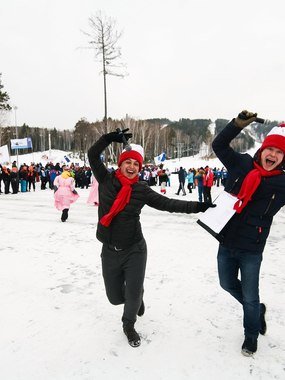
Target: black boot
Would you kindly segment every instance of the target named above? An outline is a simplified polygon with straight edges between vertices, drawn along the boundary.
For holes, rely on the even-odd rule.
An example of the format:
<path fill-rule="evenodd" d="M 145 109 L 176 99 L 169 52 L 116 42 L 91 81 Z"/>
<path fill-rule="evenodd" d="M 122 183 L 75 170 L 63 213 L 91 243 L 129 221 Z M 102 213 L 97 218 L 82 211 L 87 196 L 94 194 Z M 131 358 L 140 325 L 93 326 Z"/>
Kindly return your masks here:
<path fill-rule="evenodd" d="M 265 335 L 266 333 L 267 327 L 265 319 L 266 308 L 265 304 L 261 303 L 260 306 L 260 329 L 259 331 L 261 335 Z"/>
<path fill-rule="evenodd" d="M 137 313 L 137 315 L 141 317 L 142 316 L 144 315 L 145 309 L 144 301 L 142 300 L 140 307 Z"/>
<path fill-rule="evenodd" d="M 252 356 L 257 350 L 257 338 L 245 337 L 245 339 L 242 346 L 242 350 L 241 351 L 244 356 Z"/>
<path fill-rule="evenodd" d="M 134 324 L 130 323 L 122 327 L 125 334 L 127 337 L 129 343 L 131 347 L 136 347 L 140 346 L 141 342 L 139 334 L 138 334 L 134 328 Z"/>
<path fill-rule="evenodd" d="M 62 212 L 62 214 L 61 218 L 62 222 L 65 222 L 68 218 L 68 209 L 64 209 Z"/>

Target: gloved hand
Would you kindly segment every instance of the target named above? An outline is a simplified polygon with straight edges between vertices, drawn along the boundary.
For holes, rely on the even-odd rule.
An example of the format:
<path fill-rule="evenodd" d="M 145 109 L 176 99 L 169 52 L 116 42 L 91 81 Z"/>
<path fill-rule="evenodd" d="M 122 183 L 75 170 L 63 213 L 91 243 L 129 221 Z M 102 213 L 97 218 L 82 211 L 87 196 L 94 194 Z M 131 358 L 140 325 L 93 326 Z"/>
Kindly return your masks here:
<path fill-rule="evenodd" d="M 74 194 L 78 194 L 76 190 L 75 189 L 71 192 Z"/>
<path fill-rule="evenodd" d="M 106 140 L 110 143 L 113 142 L 123 143 L 124 138 L 125 138 L 127 142 L 132 136 L 132 133 L 125 133 L 130 129 L 128 128 L 125 129 L 121 131 L 119 131 L 111 132 L 105 135 Z"/>
<path fill-rule="evenodd" d="M 241 129 L 245 128 L 246 126 L 255 121 L 257 117 L 257 113 L 253 113 L 246 110 L 243 110 L 243 111 L 239 113 L 238 117 L 234 119 L 234 121 L 235 125 Z"/>
<path fill-rule="evenodd" d="M 54 193 L 58 190 L 58 187 L 54 185 L 53 187 Z"/>
<path fill-rule="evenodd" d="M 197 212 L 205 212 L 208 208 L 212 208 L 216 207 L 216 204 L 215 204 L 208 202 L 199 202 L 198 205 L 198 209 L 199 211 Z"/>

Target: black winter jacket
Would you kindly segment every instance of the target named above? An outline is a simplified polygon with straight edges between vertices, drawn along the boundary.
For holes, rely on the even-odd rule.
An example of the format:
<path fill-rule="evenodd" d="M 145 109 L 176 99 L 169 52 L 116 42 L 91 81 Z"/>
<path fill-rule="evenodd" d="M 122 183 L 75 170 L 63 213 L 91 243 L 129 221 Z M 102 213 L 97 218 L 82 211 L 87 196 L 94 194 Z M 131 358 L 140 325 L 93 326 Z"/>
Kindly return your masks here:
<path fill-rule="evenodd" d="M 262 177 L 261 183 L 253 195 L 251 200 L 240 214 L 234 214 L 234 215 L 219 234 L 218 239 L 224 245 L 229 248 L 237 248 L 246 250 L 260 254 L 263 252 L 273 219 L 273 217 L 285 203 L 285 176 L 283 172 L 281 175 L 269 177 Z M 228 177 L 224 191 L 237 195 L 239 191 L 242 183 L 247 173 L 253 169 L 253 158 L 248 154 L 241 154 L 234 151 L 230 146 L 230 142 L 241 132 L 240 128 L 236 127 L 232 120 L 215 138 L 212 145 L 214 151 L 219 159 L 228 170 Z"/>
<path fill-rule="evenodd" d="M 199 202 L 192 202 L 170 199 L 157 193 L 149 187 L 145 181 L 140 181 L 131 186 L 133 188 L 130 201 L 122 211 L 114 217 L 109 227 L 105 227 L 98 221 L 96 238 L 103 243 L 112 245 L 122 249 L 126 248 L 141 240 L 143 236 L 140 221 L 140 216 L 141 210 L 145 204 L 151 207 L 164 211 L 182 213 L 195 213 L 200 211 L 200 207 Z M 88 150 L 88 156 L 90 165 L 95 177 L 99 184 L 99 201 L 98 216 L 100 221 L 102 216 L 108 213 L 115 199 L 117 194 L 121 188 L 121 184 L 115 176 L 115 172 L 111 173 L 107 170 L 100 157 L 101 153 L 109 144 L 104 135 Z"/>

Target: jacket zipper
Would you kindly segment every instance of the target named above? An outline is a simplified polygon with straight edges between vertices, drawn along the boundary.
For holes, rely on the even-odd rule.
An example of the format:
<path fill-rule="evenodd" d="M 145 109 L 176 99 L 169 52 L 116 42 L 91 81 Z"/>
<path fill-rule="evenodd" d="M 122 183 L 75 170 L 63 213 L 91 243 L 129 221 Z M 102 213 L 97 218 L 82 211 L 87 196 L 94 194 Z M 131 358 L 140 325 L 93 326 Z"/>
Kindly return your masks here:
<path fill-rule="evenodd" d="M 263 215 L 263 216 L 266 215 L 269 210 L 272 203 L 275 198 L 275 192 L 271 197 L 266 209 Z M 260 235 L 262 232 L 262 227 L 260 226 L 255 227 L 257 228 L 258 233 L 259 237 Z M 257 243 L 261 242 L 260 241 L 260 240 L 258 236 Z"/>
<path fill-rule="evenodd" d="M 275 198 L 275 192 L 271 197 L 271 198 L 265 211 L 263 215 L 266 215 L 272 203 Z"/>

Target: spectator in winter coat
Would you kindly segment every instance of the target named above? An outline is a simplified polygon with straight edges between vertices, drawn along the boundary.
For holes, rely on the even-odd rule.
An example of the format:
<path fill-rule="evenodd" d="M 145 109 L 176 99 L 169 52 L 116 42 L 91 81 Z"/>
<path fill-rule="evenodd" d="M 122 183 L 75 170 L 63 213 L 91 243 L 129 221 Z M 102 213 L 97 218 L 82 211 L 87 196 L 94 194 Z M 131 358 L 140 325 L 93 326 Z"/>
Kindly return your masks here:
<path fill-rule="evenodd" d="M 189 193 L 192 193 L 193 186 L 194 180 L 194 174 L 192 170 L 190 169 L 189 168 L 187 175 L 187 186 Z"/>
<path fill-rule="evenodd" d="M 217 168 L 214 174 L 215 181 L 215 185 L 218 187 L 220 186 L 221 176 L 221 171 L 219 167 L 218 170 Z"/>
<path fill-rule="evenodd" d="M 3 166 L 2 169 L 2 176 L 4 184 L 4 190 L 5 194 L 9 194 L 10 193 L 10 189 L 11 177 L 10 169 L 5 166 Z"/>
<path fill-rule="evenodd" d="M 160 175 L 161 190 L 159 191 L 163 194 L 166 194 L 166 186 L 168 179 L 168 175 L 166 174 L 166 170 L 163 169 L 161 174 Z"/>
<path fill-rule="evenodd" d="M 201 167 L 198 171 L 194 178 L 195 183 L 198 188 L 198 196 L 199 202 L 202 202 L 204 191 L 204 179 L 205 173 L 203 168 Z"/>
<path fill-rule="evenodd" d="M 97 239 L 103 243 L 101 256 L 102 260 L 102 270 L 107 296 L 110 302 L 115 305 L 124 304 L 124 309 L 122 318 L 123 330 L 131 346 L 136 347 L 140 345 L 140 337 L 134 327 L 137 317 L 143 315 L 145 308 L 143 300 L 145 270 L 146 266 L 147 252 L 146 243 L 141 229 L 140 218 L 141 209 L 146 205 L 163 211 L 183 213 L 197 213 L 205 210 L 212 205 L 203 203 L 182 201 L 168 198 L 156 192 L 144 182 L 137 179 L 143 163 L 143 148 L 137 145 L 133 145 L 131 150 L 124 150 L 119 157 L 117 170 L 111 173 L 107 170 L 100 157 L 103 151 L 113 142 L 123 143 L 123 138 L 128 139 L 132 136 L 126 129 L 121 132 L 112 132 L 104 135 L 88 150 L 88 159 L 93 172 L 99 184 L 99 221 L 97 227 Z"/>
<path fill-rule="evenodd" d="M 185 188 L 184 189 L 185 183 L 185 181 L 187 174 L 184 168 L 182 167 L 181 166 L 178 172 L 177 171 L 179 183 L 179 187 L 177 192 L 176 195 L 180 195 L 179 194 L 181 190 L 182 192 L 185 197 L 186 193 Z"/>
<path fill-rule="evenodd" d="M 48 181 L 48 170 L 43 167 L 42 167 L 39 174 L 40 176 L 41 186 L 41 190 L 45 190 L 46 189 L 46 185 Z"/>
<path fill-rule="evenodd" d="M 221 171 L 221 182 L 222 186 L 226 187 L 224 186 L 226 186 L 226 182 L 228 175 L 228 174 L 227 170 L 223 167 Z"/>
<path fill-rule="evenodd" d="M 19 175 L 18 168 L 16 166 L 12 166 L 12 167 L 10 175 L 12 191 L 13 194 L 17 194 L 19 190 Z"/>
<path fill-rule="evenodd" d="M 99 201 L 98 182 L 92 173 L 91 180 L 91 186 L 89 191 L 89 195 L 87 201 L 88 204 L 92 204 L 96 206 L 100 205 L 99 204 Z"/>
<path fill-rule="evenodd" d="M 213 185 L 214 179 L 214 175 L 212 169 L 207 166 L 205 167 L 205 171 L 203 187 L 204 201 L 212 203 L 211 193 L 211 189 Z"/>
<path fill-rule="evenodd" d="M 53 190 L 54 182 L 55 179 L 60 173 L 58 169 L 57 170 L 55 166 L 51 165 L 50 168 L 49 173 L 48 171 L 49 186 L 51 190 Z"/>
<path fill-rule="evenodd" d="M 20 168 L 19 172 L 19 176 L 21 187 L 21 192 L 27 192 L 28 176 L 28 168 L 25 163 Z"/>
<path fill-rule="evenodd" d="M 265 335 L 266 329 L 265 314 L 266 308 L 264 304 L 260 303 L 259 292 L 259 274 L 263 252 L 274 216 L 285 203 L 285 178 L 284 171 L 285 137 L 285 124 L 273 128 L 267 136 L 253 158 L 248 154 L 241 154 L 234 151 L 230 145 L 231 141 L 240 134 L 243 129 L 252 122 L 256 120 L 256 114 L 244 111 L 239 116 L 231 121 L 219 134 L 213 142 L 213 149 L 219 159 L 228 170 L 228 178 L 226 184 L 225 191 L 236 195 L 238 199 L 234 207 L 236 212 L 219 234 L 218 239 L 220 243 L 218 254 L 218 270 L 221 287 L 232 295 L 243 306 L 244 341 L 242 345 L 242 353 L 248 357 L 257 351 L 257 342 L 259 334 Z M 237 277 L 240 271 L 240 279 Z"/>
<path fill-rule="evenodd" d="M 79 197 L 79 196 L 75 189 L 75 184 L 74 179 L 71 177 L 68 166 L 63 166 L 63 170 L 62 174 L 56 177 L 53 183 L 54 195 L 55 206 L 58 210 L 62 211 L 61 219 L 64 223 L 68 218 L 68 212 L 71 204 L 75 202 Z"/>
<path fill-rule="evenodd" d="M 33 165 L 31 165 L 30 167 L 29 165 L 28 172 L 28 191 L 32 190 L 31 189 L 32 186 L 34 191 L 35 191 L 36 172 L 36 171 Z"/>

